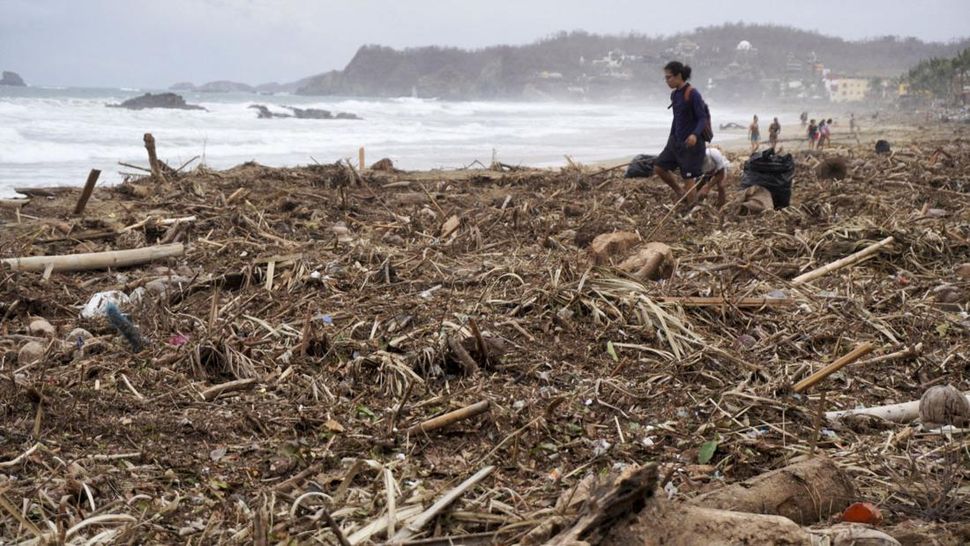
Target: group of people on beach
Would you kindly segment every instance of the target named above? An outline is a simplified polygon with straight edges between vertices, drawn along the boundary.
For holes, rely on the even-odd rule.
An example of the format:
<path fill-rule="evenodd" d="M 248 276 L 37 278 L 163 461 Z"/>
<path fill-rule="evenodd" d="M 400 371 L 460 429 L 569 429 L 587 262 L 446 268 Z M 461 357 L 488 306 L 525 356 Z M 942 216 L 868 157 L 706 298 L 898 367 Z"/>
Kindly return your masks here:
<path fill-rule="evenodd" d="M 753 120 L 748 129 L 748 137 L 751 144 L 751 153 L 756 152 L 760 145 L 760 136 L 759 119 L 757 115 L 753 115 Z M 776 148 L 781 130 L 781 126 L 777 117 L 775 117 L 769 127 L 769 147 L 774 150 Z"/>

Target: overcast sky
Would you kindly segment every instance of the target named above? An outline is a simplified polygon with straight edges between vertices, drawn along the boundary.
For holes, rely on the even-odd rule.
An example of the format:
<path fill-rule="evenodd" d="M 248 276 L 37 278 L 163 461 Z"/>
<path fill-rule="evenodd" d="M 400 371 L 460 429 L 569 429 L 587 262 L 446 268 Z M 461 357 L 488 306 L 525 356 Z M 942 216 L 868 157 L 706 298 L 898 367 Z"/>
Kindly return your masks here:
<path fill-rule="evenodd" d="M 373 43 L 397 47 L 441 45 L 475 48 L 503 43 L 521 45 L 562 30 L 581 29 L 597 33 L 624 33 L 632 31 L 652 35 L 667 35 L 726 22 L 779 23 L 854 40 L 887 35 L 914 36 L 929 41 L 948 41 L 970 35 L 970 0 L 695 0 L 691 1 L 617 0 L 336 0 L 0 0 L 0 69 L 17 71 L 30 84 L 162 88 L 179 81 L 203 82 L 224 79 L 254 84 L 272 81 L 286 82 L 345 66 L 360 45 Z"/>

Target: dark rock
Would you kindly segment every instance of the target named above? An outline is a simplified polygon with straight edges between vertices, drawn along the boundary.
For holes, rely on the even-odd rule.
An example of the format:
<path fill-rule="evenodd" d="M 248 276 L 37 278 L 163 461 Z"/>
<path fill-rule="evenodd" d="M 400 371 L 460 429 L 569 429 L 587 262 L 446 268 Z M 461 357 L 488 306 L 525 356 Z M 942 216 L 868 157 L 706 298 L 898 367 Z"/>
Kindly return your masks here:
<path fill-rule="evenodd" d="M 0 77 L 0 85 L 13 86 L 23 87 L 27 85 L 22 78 L 16 73 L 11 71 L 2 71 L 2 77 Z"/>
<path fill-rule="evenodd" d="M 163 93 L 157 94 L 148 93 L 125 101 L 120 104 L 106 105 L 109 107 L 115 107 L 136 110 L 155 108 L 160 108 L 190 110 L 206 110 L 202 107 L 197 105 L 188 105 L 181 96 L 174 93 Z"/>

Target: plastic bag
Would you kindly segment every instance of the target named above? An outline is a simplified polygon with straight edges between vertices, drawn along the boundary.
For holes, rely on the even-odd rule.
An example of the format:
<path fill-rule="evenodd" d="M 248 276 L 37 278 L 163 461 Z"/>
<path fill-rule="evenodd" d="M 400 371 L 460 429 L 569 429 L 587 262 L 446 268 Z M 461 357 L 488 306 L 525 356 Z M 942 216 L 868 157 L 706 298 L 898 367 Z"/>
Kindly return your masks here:
<path fill-rule="evenodd" d="M 789 206 L 791 195 L 791 188 L 794 175 L 795 164 L 791 154 L 781 155 L 776 154 L 772 149 L 763 152 L 754 154 L 744 165 L 741 181 L 741 188 L 747 188 L 753 186 L 759 186 L 768 190 L 771 194 L 774 208 L 779 209 Z"/>
<path fill-rule="evenodd" d="M 653 176 L 653 167 L 657 156 L 646 154 L 642 154 L 635 156 L 629 165 L 624 175 L 624 178 L 647 178 Z"/>

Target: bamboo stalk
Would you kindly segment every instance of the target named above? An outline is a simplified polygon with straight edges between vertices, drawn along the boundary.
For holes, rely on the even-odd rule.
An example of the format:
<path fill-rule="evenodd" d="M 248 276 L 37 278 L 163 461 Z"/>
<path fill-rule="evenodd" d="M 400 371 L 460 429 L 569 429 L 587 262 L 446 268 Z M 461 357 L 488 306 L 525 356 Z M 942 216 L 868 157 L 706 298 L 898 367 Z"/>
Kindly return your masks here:
<path fill-rule="evenodd" d="M 51 265 L 54 272 L 61 271 L 75 271 L 127 267 L 170 257 L 181 256 L 184 252 L 184 245 L 178 243 L 141 248 L 137 249 L 64 255 L 20 257 L 0 260 L 0 263 L 4 264 L 17 271 L 44 271 Z"/>
<path fill-rule="evenodd" d="M 796 384 L 793 389 L 795 393 L 800 393 L 810 388 L 827 377 L 872 351 L 876 346 L 871 343 L 867 342 L 858 346 L 849 353 L 840 358 L 816 372 L 812 374 Z"/>
<path fill-rule="evenodd" d="M 845 267 L 859 262 L 869 257 L 885 246 L 893 242 L 894 238 L 890 236 L 859 251 L 850 255 L 808 272 L 798 276 L 791 281 L 791 285 L 798 285 L 806 283 L 828 274 L 829 273 Z"/>
<path fill-rule="evenodd" d="M 473 417 L 483 413 L 489 410 L 490 402 L 486 400 L 444 414 L 425 421 L 409 428 L 406 432 L 408 434 L 413 434 L 421 432 L 428 432 L 439 429 L 459 421 Z"/>

